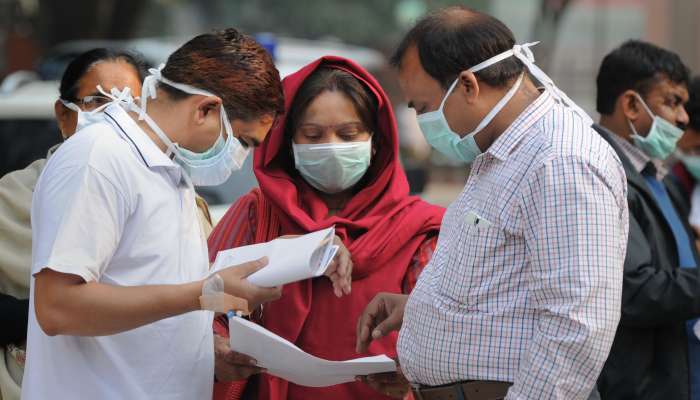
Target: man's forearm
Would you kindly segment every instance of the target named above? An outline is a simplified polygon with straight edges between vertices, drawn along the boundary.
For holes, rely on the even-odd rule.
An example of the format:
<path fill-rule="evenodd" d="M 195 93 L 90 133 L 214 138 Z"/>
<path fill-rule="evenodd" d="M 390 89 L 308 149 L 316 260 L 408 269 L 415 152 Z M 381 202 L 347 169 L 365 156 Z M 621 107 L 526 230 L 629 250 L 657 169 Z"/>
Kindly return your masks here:
<path fill-rule="evenodd" d="M 199 299 L 202 283 L 198 282 L 176 285 L 159 285 L 123 287 L 94 282 L 71 284 L 67 285 L 60 280 L 43 282 L 38 277 L 35 292 L 35 301 L 37 317 L 42 328 L 49 335 L 101 336 L 114 334 L 136 328 L 159 320 L 199 309 Z"/>

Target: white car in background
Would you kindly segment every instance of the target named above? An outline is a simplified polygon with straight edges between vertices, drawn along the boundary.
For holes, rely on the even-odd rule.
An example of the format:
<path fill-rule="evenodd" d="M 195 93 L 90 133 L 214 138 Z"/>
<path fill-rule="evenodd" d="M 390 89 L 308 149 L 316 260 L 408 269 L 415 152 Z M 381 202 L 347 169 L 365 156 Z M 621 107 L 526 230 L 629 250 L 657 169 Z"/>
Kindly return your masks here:
<path fill-rule="evenodd" d="M 178 48 L 186 40 L 170 39 L 139 39 L 130 41 L 78 41 L 62 44 L 50 51 L 37 68 L 38 72 L 20 71 L 9 75 L 0 85 L 0 176 L 12 170 L 22 168 L 36 159 L 45 157 L 47 149 L 61 140 L 54 118 L 54 103 L 58 96 L 59 79 L 68 63 L 77 55 L 92 48 L 105 47 L 136 51 L 142 55 L 148 64 L 155 66 L 166 61 L 168 55 Z M 370 71 L 376 71 L 386 65 L 386 59 L 382 54 L 372 49 L 348 45 L 337 41 L 307 40 L 288 38 L 275 38 L 267 33 L 256 37 L 273 55 L 278 69 L 282 77 L 289 75 L 312 61 L 325 55 L 335 55 L 352 59 Z M 213 187 L 198 187 L 196 191 L 208 201 L 214 224 L 219 220 L 234 201 L 257 185 L 252 169 L 252 155 L 246 161 L 241 172 L 233 174 L 226 183 Z"/>

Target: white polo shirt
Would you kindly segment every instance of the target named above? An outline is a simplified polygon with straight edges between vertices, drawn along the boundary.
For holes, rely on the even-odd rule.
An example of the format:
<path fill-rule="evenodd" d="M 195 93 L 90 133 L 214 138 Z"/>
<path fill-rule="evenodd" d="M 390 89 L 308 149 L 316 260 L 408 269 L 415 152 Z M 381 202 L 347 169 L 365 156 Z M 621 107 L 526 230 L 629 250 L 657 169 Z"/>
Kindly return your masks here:
<path fill-rule="evenodd" d="M 31 216 L 33 232 L 33 275 L 45 268 L 80 276 L 85 280 L 120 286 L 186 283 L 205 278 L 208 271 L 206 243 L 196 216 L 195 193 L 184 182 L 181 169 L 160 150 L 120 106 L 112 105 L 92 124 L 78 132 L 63 144 L 48 162 L 39 179 L 34 193 Z M 199 311 L 169 318 L 135 329 L 114 335 L 97 337 L 47 336 L 38 325 L 34 308 L 34 279 L 32 277 L 26 365 L 21 398 L 27 400 L 62 399 L 211 399 L 214 371 L 212 325 L 212 312 Z"/>

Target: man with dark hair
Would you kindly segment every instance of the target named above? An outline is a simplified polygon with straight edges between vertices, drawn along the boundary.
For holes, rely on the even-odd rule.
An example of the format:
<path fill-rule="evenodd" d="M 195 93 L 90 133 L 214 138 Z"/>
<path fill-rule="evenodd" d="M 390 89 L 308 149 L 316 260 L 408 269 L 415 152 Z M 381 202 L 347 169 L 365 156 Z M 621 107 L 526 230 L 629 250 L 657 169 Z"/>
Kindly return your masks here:
<path fill-rule="evenodd" d="M 371 301 L 358 322 L 358 352 L 365 351 L 369 342 L 401 328 L 398 350 L 401 373 L 389 376 L 370 376 L 364 381 L 388 395 L 401 396 L 406 392 L 406 381 L 411 382 L 416 399 L 585 399 L 591 393 L 612 343 L 620 313 L 621 273 L 627 240 L 627 212 L 624 171 L 612 148 L 590 129 L 592 120 L 535 65 L 529 44 L 516 45 L 512 32 L 496 18 L 462 7 L 449 7 L 422 18 L 406 36 L 393 59 L 403 92 L 418 115 L 418 121 L 429 144 L 448 156 L 472 165 L 466 187 L 445 214 L 436 251 L 410 297 L 382 292 Z M 527 71 L 545 88 L 539 91 Z"/>
<path fill-rule="evenodd" d="M 112 88 L 109 93 L 98 89 L 107 99 L 98 107 L 82 95 L 63 104 L 82 99 L 83 108 L 76 106 L 78 130 L 48 160 L 35 185 L 31 207 L 32 249 L 26 367 L 22 382 L 22 399 L 151 399 L 186 400 L 211 398 L 214 374 L 214 341 L 212 329 L 213 311 L 245 310 L 281 296 L 281 289 L 257 287 L 243 278 L 267 264 L 264 259 L 211 273 L 204 233 L 196 215 L 194 185 L 219 185 L 242 166 L 250 148 L 264 140 L 284 102 L 279 74 L 268 53 L 250 37 L 232 28 L 196 36 L 175 51 L 161 68 L 151 70 L 141 86 L 140 101 L 137 105 L 130 86 Z"/>
<path fill-rule="evenodd" d="M 700 367 L 700 342 L 693 332 L 693 319 L 700 317 L 700 271 L 697 267 L 698 257 L 686 219 L 678 207 L 683 198 L 680 189 L 670 177 L 663 162 L 674 150 L 689 118 L 683 106 L 688 99 L 687 85 L 689 78 L 688 69 L 676 54 L 648 43 L 632 40 L 621 45 L 603 59 L 597 79 L 597 107 L 601 115 L 599 124 L 593 126 L 613 147 L 622 161 L 627 177 L 629 216 L 629 244 L 624 264 L 622 315 L 613 346 L 598 383 L 602 399 L 697 399 Z"/>
<path fill-rule="evenodd" d="M 678 142 L 676 156 L 678 160 L 672 167 L 671 171 L 683 191 L 685 201 L 682 205 L 681 213 L 689 214 L 689 221 L 695 232 L 700 232 L 700 189 L 697 185 L 700 180 L 700 76 L 693 78 L 689 85 L 689 100 L 684 106 L 689 118 L 689 122 L 681 138 Z"/>

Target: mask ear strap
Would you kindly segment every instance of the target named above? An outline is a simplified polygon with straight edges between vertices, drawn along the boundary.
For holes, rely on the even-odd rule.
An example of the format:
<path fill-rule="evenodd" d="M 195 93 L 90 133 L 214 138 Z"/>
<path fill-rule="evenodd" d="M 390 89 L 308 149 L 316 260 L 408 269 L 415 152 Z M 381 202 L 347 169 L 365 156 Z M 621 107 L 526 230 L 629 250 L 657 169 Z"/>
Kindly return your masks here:
<path fill-rule="evenodd" d="M 165 66 L 165 64 L 161 63 L 158 68 L 153 68 L 149 69 L 149 75 L 145 77 L 142 86 L 142 95 L 140 101 L 139 120 L 144 120 L 144 116 L 146 113 L 147 108 L 147 104 L 149 97 L 156 98 L 157 96 L 156 84 L 162 77 L 161 71 Z"/>
<path fill-rule="evenodd" d="M 130 104 L 134 101 L 131 95 L 131 87 L 126 87 L 122 90 L 120 90 L 115 87 L 111 88 L 111 93 L 107 93 L 101 86 L 102 85 L 97 85 L 97 90 L 101 93 L 106 97 L 110 98 L 112 101 L 97 108 L 90 113 L 96 113 L 102 111 L 110 105 L 114 103 L 120 104 L 124 103 L 126 104 Z"/>
<path fill-rule="evenodd" d="M 458 76 L 448 89 L 439 106 L 438 110 L 441 111 L 444 109 L 444 106 L 448 98 L 456 87 L 460 79 L 460 78 L 459 74 Z"/>
<path fill-rule="evenodd" d="M 63 99 L 59 98 L 59 100 L 64 106 L 73 111 L 77 113 L 83 112 L 82 111 L 75 103 L 67 101 Z"/>
<path fill-rule="evenodd" d="M 635 97 L 637 98 L 642 105 L 645 110 L 649 115 L 653 120 L 656 116 L 655 115 L 648 106 L 641 96 L 641 95 L 636 92 L 634 92 Z"/>

